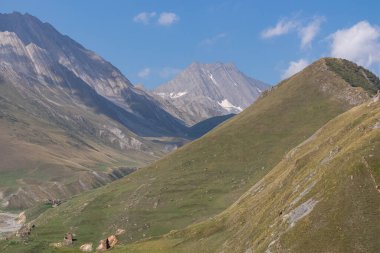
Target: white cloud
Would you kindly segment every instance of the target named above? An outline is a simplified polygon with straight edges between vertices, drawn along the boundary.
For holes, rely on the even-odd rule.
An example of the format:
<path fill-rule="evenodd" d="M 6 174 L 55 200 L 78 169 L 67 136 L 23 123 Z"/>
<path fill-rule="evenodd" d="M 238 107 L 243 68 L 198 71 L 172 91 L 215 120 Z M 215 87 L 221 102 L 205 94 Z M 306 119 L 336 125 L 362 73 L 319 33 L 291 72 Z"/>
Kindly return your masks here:
<path fill-rule="evenodd" d="M 169 78 L 173 77 L 181 71 L 180 69 L 169 67 L 165 67 L 159 71 L 159 76 L 162 78 Z"/>
<path fill-rule="evenodd" d="M 325 21 L 325 18 L 323 17 L 315 17 L 307 26 L 299 28 L 299 34 L 301 38 L 301 47 L 304 48 L 307 46 L 310 46 L 312 41 L 315 37 L 318 32 L 319 32 L 321 24 Z"/>
<path fill-rule="evenodd" d="M 158 24 L 164 26 L 169 26 L 175 23 L 176 22 L 178 22 L 180 18 L 179 17 L 177 14 L 170 12 L 164 12 L 162 13 L 161 13 L 158 19 Z"/>
<path fill-rule="evenodd" d="M 305 68 L 305 67 L 309 65 L 308 61 L 304 59 L 301 59 L 297 61 L 292 61 L 289 63 L 289 67 L 283 72 L 282 77 L 284 79 L 289 77 L 299 72 Z"/>
<path fill-rule="evenodd" d="M 151 73 L 151 69 L 149 68 L 145 68 L 143 69 L 140 71 L 139 71 L 137 75 L 139 76 L 137 77 L 143 78 L 147 78 L 149 77 Z"/>
<path fill-rule="evenodd" d="M 325 21 L 325 17 L 320 16 L 313 18 L 311 22 L 305 25 L 305 21 L 300 19 L 300 18 L 296 16 L 292 18 L 286 18 L 279 20 L 277 24 L 273 27 L 268 28 L 261 33 L 262 38 L 266 39 L 283 35 L 294 32 L 297 32 L 301 39 L 301 49 L 311 45 L 311 43 L 320 30 L 321 24 Z"/>
<path fill-rule="evenodd" d="M 275 27 L 272 27 L 268 28 L 261 33 L 262 38 L 270 38 L 286 34 L 290 32 L 295 29 L 298 25 L 298 22 L 294 19 L 282 19 L 277 23 Z"/>
<path fill-rule="evenodd" d="M 208 46 L 213 45 L 219 41 L 220 40 L 228 36 L 227 35 L 226 33 L 221 33 L 219 34 L 218 34 L 212 37 L 208 38 L 207 38 L 200 42 L 200 45 Z"/>
<path fill-rule="evenodd" d="M 144 12 L 140 13 L 133 18 L 133 21 L 137 23 L 142 23 L 146 25 L 150 23 L 151 19 L 153 18 L 157 15 L 156 12 Z"/>
<path fill-rule="evenodd" d="M 362 21 L 349 28 L 339 30 L 329 36 L 331 40 L 331 56 L 334 57 L 344 58 L 355 62 L 365 67 L 370 67 L 376 64 L 380 64 L 380 28 L 372 25 L 366 21 Z"/>

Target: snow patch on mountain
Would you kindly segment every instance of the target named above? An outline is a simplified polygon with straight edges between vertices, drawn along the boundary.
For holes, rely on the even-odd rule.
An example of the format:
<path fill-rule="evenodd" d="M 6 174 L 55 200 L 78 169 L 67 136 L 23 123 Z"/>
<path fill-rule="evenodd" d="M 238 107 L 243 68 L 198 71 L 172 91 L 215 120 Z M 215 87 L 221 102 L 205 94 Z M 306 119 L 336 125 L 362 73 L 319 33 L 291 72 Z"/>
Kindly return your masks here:
<path fill-rule="evenodd" d="M 187 91 L 183 91 L 185 92 L 180 92 L 174 93 L 176 92 L 166 93 L 155 93 L 158 95 L 163 98 L 168 98 L 168 97 L 172 99 L 175 99 L 183 96 L 187 94 Z"/>
<path fill-rule="evenodd" d="M 208 71 L 208 75 L 212 82 L 216 85 L 218 85 L 215 79 L 212 74 Z"/>
<path fill-rule="evenodd" d="M 220 102 L 218 102 L 219 105 L 230 112 L 236 110 L 240 112 L 243 110 L 241 107 L 235 106 L 226 99 L 225 99 Z"/>
<path fill-rule="evenodd" d="M 174 92 L 170 93 L 170 98 L 174 99 L 177 98 L 181 97 L 187 94 L 186 90 L 185 92 L 181 92 L 175 93 Z"/>
<path fill-rule="evenodd" d="M 205 64 L 194 62 L 176 76 L 173 80 L 156 88 L 152 93 L 164 100 L 162 104 L 166 105 L 171 104 L 176 109 L 170 109 L 171 113 L 190 126 L 209 118 L 234 113 L 239 113 L 253 103 L 260 95 L 265 90 L 269 87 L 267 84 L 249 77 L 239 71 L 235 65 L 221 63 Z"/>

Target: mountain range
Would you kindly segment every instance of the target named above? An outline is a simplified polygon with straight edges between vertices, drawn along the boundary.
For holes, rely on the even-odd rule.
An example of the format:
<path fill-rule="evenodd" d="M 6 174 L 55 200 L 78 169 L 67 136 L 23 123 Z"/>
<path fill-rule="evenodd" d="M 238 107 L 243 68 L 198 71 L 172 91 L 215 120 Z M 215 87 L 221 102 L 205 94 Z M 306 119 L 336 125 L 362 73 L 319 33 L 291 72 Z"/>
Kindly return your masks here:
<path fill-rule="evenodd" d="M 197 138 L 225 120 L 225 117 L 208 121 L 193 128 L 188 127 L 178 115 L 167 112 L 166 108 L 176 109 L 150 93 L 135 87 L 129 81 L 118 69 L 95 53 L 87 49 L 67 36 L 61 34 L 53 27 L 28 14 L 15 13 L 9 14 L 0 14 L 0 121 L 2 150 L 0 164 L 3 182 L 0 186 L 1 206 L 8 208 L 24 208 L 32 206 L 35 202 L 50 198 L 66 198 L 86 190 L 103 185 L 155 160 L 191 139 Z"/>
<path fill-rule="evenodd" d="M 301 72 L 265 92 L 256 102 L 241 113 L 202 137 L 180 148 L 154 163 L 108 185 L 80 195 L 71 199 L 54 209 L 43 207 L 28 210 L 25 215 L 37 226 L 29 238 L 28 246 L 14 246 L 11 250 L 27 249 L 31 252 L 42 249 L 50 243 L 59 241 L 64 231 L 72 231 L 83 242 L 97 243 L 99 239 L 120 229 L 126 229 L 126 233 L 119 236 L 120 242 L 128 245 L 118 249 L 122 252 L 218 252 L 222 251 L 241 252 L 281 252 L 284 248 L 300 252 L 307 246 L 314 250 L 323 245 L 351 250 L 357 248 L 364 252 L 375 252 L 379 245 L 374 237 L 379 226 L 371 223 L 379 212 L 378 177 L 376 147 L 378 136 L 378 98 L 371 98 L 380 87 L 380 80 L 369 71 L 348 61 L 324 57 Z M 360 243 L 349 238 L 364 238 Z M 321 211 L 328 214 L 325 219 L 320 216 Z M 344 206 L 348 212 L 342 212 L 340 206 Z M 367 232 L 361 237 L 364 225 Z M 343 236 L 338 235 L 338 231 L 344 231 Z M 350 219 L 357 212 L 358 218 Z M 359 199 L 353 201 L 352 194 Z M 306 233 L 314 233 L 315 237 Z M 316 241 L 312 238 L 322 238 Z"/>
<path fill-rule="evenodd" d="M 273 87 L 248 77 L 231 64 L 208 64 L 194 63 L 169 82 L 150 92 L 135 86 L 116 68 L 96 54 L 29 14 L 0 14 L 0 210 L 23 211 L 16 220 L 10 215 L 0 215 L 0 225 L 5 224 L 4 217 L 11 217 L 15 227 L 21 227 L 18 233 L 0 241 L 0 251 L 9 253 L 80 252 L 80 245 L 96 246 L 106 238 L 117 238 L 118 245 L 111 252 L 216 252 L 254 253 L 262 252 L 379 252 L 380 178 L 380 159 L 378 154 L 380 145 L 380 79 L 370 71 L 350 61 L 334 58 L 322 58 Z"/>
<path fill-rule="evenodd" d="M 113 104 L 105 106 L 99 105 L 100 110 L 137 134 L 147 136 L 182 134 L 185 130 L 178 120 L 159 107 L 155 100 L 140 89 L 136 89 L 120 71 L 92 51 L 88 50 L 68 37 L 58 33 L 49 23 L 43 23 L 29 14 L 11 13 L 13 14 L 1 14 L 0 19 L 1 42 L 2 50 L 2 60 L 1 64 L 2 76 L 24 88 L 27 82 L 29 88 L 41 87 L 41 92 L 45 92 L 42 87 L 51 87 L 58 88 L 60 92 L 65 91 L 63 95 L 76 96 L 91 106 L 101 104 L 96 100 L 96 96 L 105 98 Z M 109 107 L 106 113 L 104 107 Z"/>
<path fill-rule="evenodd" d="M 155 143 L 143 136 L 176 136 L 185 135 L 185 127 L 176 119 L 159 107 L 153 98 L 132 86 L 128 80 L 112 65 L 66 36 L 60 34 L 51 26 L 27 14 L 0 14 L 0 89 L 1 141 L 2 145 L 1 162 L 2 183 L 0 187 L 2 207 L 23 208 L 31 206 L 37 201 L 49 198 L 64 198 L 109 182 L 129 172 L 131 168 L 139 167 L 163 155 L 165 149 L 170 150 L 173 145 L 169 143 Z"/>

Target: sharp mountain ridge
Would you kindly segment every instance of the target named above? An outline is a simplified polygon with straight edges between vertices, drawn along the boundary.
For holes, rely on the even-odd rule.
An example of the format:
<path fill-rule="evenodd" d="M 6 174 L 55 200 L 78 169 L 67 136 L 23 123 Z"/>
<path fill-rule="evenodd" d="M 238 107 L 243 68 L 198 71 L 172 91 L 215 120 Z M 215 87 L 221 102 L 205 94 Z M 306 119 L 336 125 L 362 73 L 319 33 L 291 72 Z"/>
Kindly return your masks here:
<path fill-rule="evenodd" d="M 168 111 L 190 125 L 192 125 L 201 121 L 212 117 L 239 113 L 253 103 L 260 95 L 265 90 L 271 86 L 259 81 L 248 77 L 237 69 L 234 64 L 225 64 L 221 63 L 207 64 L 203 64 L 195 62 L 182 71 L 171 81 L 158 87 L 154 90 L 154 94 L 170 102 L 182 114 L 168 108 Z"/>

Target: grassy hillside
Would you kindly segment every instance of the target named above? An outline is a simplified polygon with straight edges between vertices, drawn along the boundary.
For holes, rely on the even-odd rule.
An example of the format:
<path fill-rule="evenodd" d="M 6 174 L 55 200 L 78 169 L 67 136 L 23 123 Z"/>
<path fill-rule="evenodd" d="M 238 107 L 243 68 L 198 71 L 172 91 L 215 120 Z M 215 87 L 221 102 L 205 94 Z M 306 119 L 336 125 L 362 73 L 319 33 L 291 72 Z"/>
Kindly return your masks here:
<path fill-rule="evenodd" d="M 213 117 L 200 122 L 194 125 L 189 128 L 188 136 L 193 139 L 196 139 L 202 136 L 210 131 L 225 121 L 226 121 L 236 115 L 234 114 L 227 114 L 229 115 L 225 115 Z"/>
<path fill-rule="evenodd" d="M 119 228 L 127 229 L 127 233 L 119 238 L 124 243 L 130 243 L 146 237 L 162 235 L 174 229 L 182 228 L 192 223 L 204 220 L 224 210 L 235 201 L 246 191 L 265 176 L 284 156 L 289 150 L 304 141 L 323 125 L 338 115 L 369 98 L 367 91 L 360 87 L 353 87 L 337 74 L 327 67 L 326 60 L 322 59 L 291 78 L 284 81 L 270 91 L 266 93 L 248 109 L 194 142 L 181 148 L 150 166 L 142 169 L 123 179 L 101 188 L 76 197 L 57 208 L 48 210 L 34 222 L 37 226 L 30 238 L 26 252 L 42 252 L 48 243 L 60 240 L 65 232 L 71 231 L 78 235 L 78 244 L 86 242 L 95 242 Z M 6 248 L 10 251 L 20 252 L 24 245 Z"/>
<path fill-rule="evenodd" d="M 236 202 L 224 212 L 204 222 L 190 226 L 184 230 L 174 231 L 158 240 L 152 240 L 131 245 L 119 252 L 205 252 L 242 252 L 306 252 L 342 252 L 380 252 L 380 155 L 380 102 L 375 102 L 371 102 L 354 108 L 331 121 L 306 141 L 290 151 L 274 169 L 248 191 Z"/>
<path fill-rule="evenodd" d="M 57 198 L 64 199 L 73 195 L 104 184 L 113 180 L 109 175 L 115 169 L 130 167 L 140 167 L 158 158 L 149 153 L 158 149 L 150 141 L 145 141 L 145 152 L 130 148 L 121 148 L 124 140 L 117 136 L 117 130 L 129 133 L 127 129 L 104 115 L 91 110 L 83 105 L 74 103 L 70 100 L 58 99 L 53 96 L 47 98 L 42 95 L 27 91 L 23 94 L 11 84 L 0 81 L 0 208 L 15 209 L 23 209 L 31 206 L 38 201 L 49 198 Z M 130 133 L 135 138 L 137 143 L 138 137 Z M 146 145 L 149 142 L 151 146 Z"/>

